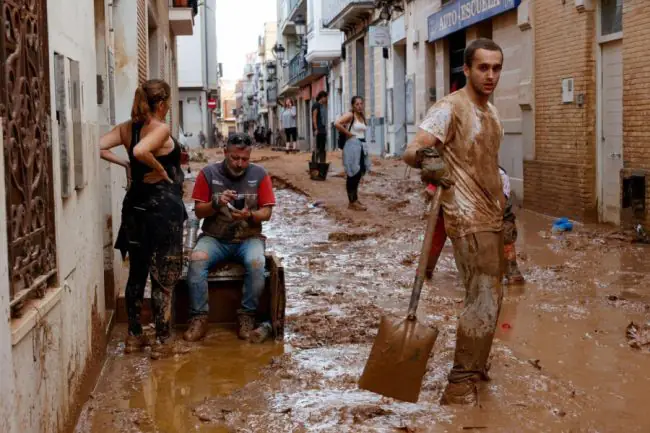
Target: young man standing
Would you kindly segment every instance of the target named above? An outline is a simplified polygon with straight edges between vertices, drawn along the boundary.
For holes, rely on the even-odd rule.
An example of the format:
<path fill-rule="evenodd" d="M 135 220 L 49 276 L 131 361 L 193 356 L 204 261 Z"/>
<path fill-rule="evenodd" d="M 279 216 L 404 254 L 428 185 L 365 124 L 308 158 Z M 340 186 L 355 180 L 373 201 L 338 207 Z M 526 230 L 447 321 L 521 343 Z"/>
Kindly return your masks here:
<path fill-rule="evenodd" d="M 326 163 L 327 131 L 327 107 L 328 93 L 325 91 L 320 91 L 317 96 L 316 101 L 313 105 L 311 111 L 313 132 L 316 139 L 316 150 L 313 158 L 313 162 L 320 163 Z"/>
<path fill-rule="evenodd" d="M 459 318 L 454 363 L 441 399 L 441 404 L 476 404 L 478 399 L 477 381 L 488 380 L 488 361 L 502 300 L 502 279 L 504 267 L 503 234 L 503 219 L 505 203 L 498 163 L 498 153 L 504 132 L 496 109 L 488 100 L 499 82 L 503 62 L 503 51 L 493 40 L 479 39 L 469 44 L 465 51 L 464 73 L 467 79 L 466 86 L 442 99 L 429 110 L 413 142 L 409 145 L 404 157 L 406 163 L 421 170 L 422 180 L 443 188 L 442 203 L 446 233 L 452 240 L 457 267 L 462 278 L 466 291 L 464 308 Z"/>
<path fill-rule="evenodd" d="M 255 326 L 255 315 L 265 284 L 265 239 L 262 233 L 262 223 L 270 219 L 275 201 L 271 178 L 262 167 L 249 162 L 252 148 L 251 138 L 247 135 L 238 133 L 230 136 L 226 145 L 224 161 L 205 166 L 197 178 L 192 196 L 195 201 L 195 213 L 198 219 L 203 219 L 202 233 L 191 255 L 187 279 L 189 288 L 191 323 L 183 338 L 188 341 L 196 341 L 204 337 L 207 331 L 208 301 L 208 271 L 217 264 L 226 261 L 240 262 L 245 267 L 245 275 L 241 308 L 238 312 L 238 334 L 241 339 L 249 339 Z"/>

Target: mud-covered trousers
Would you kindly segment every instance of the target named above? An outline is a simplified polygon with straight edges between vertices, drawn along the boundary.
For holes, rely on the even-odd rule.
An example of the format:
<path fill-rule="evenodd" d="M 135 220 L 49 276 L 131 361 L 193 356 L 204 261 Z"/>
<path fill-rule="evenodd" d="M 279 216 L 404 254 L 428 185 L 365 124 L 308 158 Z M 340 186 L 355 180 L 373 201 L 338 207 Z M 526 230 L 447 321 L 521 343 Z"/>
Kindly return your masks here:
<path fill-rule="evenodd" d="M 142 335 L 142 328 L 140 318 L 147 278 L 151 277 L 151 301 L 156 331 L 156 337 L 164 341 L 170 334 L 172 293 L 182 272 L 183 260 L 182 242 L 183 224 L 186 214 L 180 193 L 170 187 L 154 185 L 138 198 L 132 190 L 128 192 L 122 214 L 122 224 L 116 245 L 124 253 L 128 250 L 129 264 L 129 274 L 125 292 L 125 298 L 130 335 Z"/>
<path fill-rule="evenodd" d="M 495 332 L 503 297 L 502 282 L 504 267 L 503 232 L 479 232 L 452 240 L 456 265 L 466 290 L 463 310 L 460 315 L 457 330 L 456 348 L 453 367 L 449 375 L 449 382 L 455 383 L 471 380 L 487 380 L 487 363 Z"/>
<path fill-rule="evenodd" d="M 142 306 L 147 278 L 151 275 L 151 297 L 152 311 L 155 324 L 156 337 L 163 340 L 170 336 L 170 329 L 172 302 L 172 291 L 177 279 L 174 272 L 170 272 L 167 268 L 159 269 L 155 272 L 151 269 L 151 257 L 140 253 L 136 247 L 129 250 L 130 264 L 129 275 L 125 292 L 125 297 L 128 320 L 129 335 L 142 335 L 142 327 L 140 319 Z M 171 276 L 173 278 L 165 278 Z"/>

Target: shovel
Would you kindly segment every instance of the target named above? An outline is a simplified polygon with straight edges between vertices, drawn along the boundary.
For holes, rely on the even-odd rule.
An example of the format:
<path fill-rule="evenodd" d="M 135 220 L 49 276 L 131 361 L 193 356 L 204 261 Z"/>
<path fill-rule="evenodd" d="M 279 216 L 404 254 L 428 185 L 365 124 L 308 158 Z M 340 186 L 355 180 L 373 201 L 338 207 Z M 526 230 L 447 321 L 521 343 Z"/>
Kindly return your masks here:
<path fill-rule="evenodd" d="M 417 321 L 416 312 L 425 276 L 427 261 L 433 242 L 433 235 L 440 209 L 442 187 L 437 187 L 432 201 L 426 230 L 408 311 L 407 318 L 382 316 L 380 321 L 379 330 L 359 383 L 360 388 L 389 397 L 408 402 L 417 403 L 429 357 L 439 332 L 437 328 L 422 324 Z"/>

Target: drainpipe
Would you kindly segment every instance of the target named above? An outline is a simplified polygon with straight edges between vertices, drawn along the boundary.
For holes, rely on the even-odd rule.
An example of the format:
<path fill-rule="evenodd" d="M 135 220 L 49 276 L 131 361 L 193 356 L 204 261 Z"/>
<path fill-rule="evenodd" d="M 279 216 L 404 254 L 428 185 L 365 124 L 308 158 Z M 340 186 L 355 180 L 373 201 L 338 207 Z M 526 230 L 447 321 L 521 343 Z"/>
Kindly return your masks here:
<path fill-rule="evenodd" d="M 204 116 L 203 123 L 207 140 L 207 147 L 210 148 L 214 146 L 213 139 L 213 135 L 211 129 L 211 117 L 210 110 L 207 104 L 207 101 L 210 96 L 209 60 L 208 51 L 208 46 L 209 42 L 208 39 L 207 16 L 207 4 L 202 3 L 203 12 L 201 16 L 201 24 L 204 42 L 205 41 L 203 54 L 205 59 L 204 65 L 205 71 L 204 70 L 205 82 L 205 97 L 206 101 L 205 106 L 206 110 Z"/>
<path fill-rule="evenodd" d="M 387 61 L 382 48 L 382 66 L 381 89 L 381 94 L 383 98 L 383 114 L 384 122 L 383 131 L 384 141 L 381 146 L 381 157 L 384 158 L 386 153 L 386 145 L 388 137 L 388 129 L 387 116 L 388 110 L 387 87 Z"/>

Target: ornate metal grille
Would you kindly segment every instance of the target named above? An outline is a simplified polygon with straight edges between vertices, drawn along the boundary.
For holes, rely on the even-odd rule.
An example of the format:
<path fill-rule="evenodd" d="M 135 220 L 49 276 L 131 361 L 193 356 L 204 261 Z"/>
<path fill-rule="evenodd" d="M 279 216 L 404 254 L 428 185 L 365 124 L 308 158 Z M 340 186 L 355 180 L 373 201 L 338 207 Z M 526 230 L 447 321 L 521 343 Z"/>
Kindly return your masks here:
<path fill-rule="evenodd" d="M 0 75 L 0 114 L 3 124 L 5 178 L 11 303 L 12 313 L 30 296 L 42 296 L 44 290 L 56 273 L 56 258 L 52 166 L 52 152 L 49 144 L 50 100 L 46 0 L 0 0 L 0 6 L 2 11 L 1 24 L 4 34 L 0 39 L 0 57 L 2 64 Z"/>

